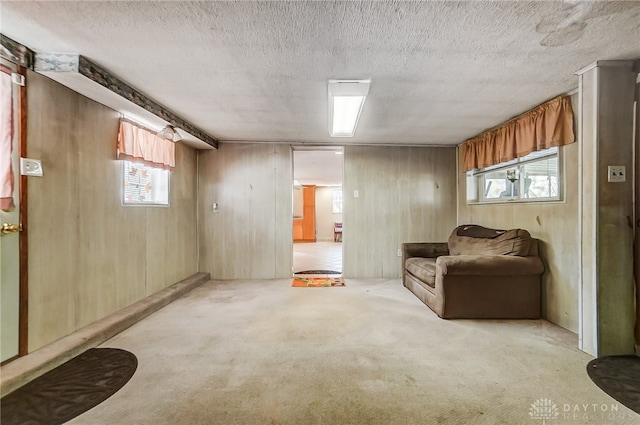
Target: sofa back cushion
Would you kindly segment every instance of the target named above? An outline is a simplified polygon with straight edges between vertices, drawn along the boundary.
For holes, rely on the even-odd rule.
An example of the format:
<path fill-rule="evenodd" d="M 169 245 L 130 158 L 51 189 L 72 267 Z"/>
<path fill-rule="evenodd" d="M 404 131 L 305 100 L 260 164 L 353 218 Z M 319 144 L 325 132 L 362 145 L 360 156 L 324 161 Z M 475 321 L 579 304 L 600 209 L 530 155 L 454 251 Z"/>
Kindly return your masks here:
<path fill-rule="evenodd" d="M 450 255 L 499 255 L 528 256 L 531 244 L 531 237 L 528 231 L 521 229 L 502 230 L 490 229 L 475 225 L 462 225 L 453 230 L 448 240 L 448 244 Z"/>

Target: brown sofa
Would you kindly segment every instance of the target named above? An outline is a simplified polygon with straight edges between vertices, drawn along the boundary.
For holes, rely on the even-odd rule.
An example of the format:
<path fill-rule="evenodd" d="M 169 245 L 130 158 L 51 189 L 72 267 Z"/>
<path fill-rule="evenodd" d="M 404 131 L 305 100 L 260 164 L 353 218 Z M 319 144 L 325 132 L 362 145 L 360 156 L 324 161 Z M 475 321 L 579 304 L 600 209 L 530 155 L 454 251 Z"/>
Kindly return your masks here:
<path fill-rule="evenodd" d="M 446 243 L 402 243 L 403 284 L 439 316 L 443 318 L 492 318 L 533 319 L 541 317 L 541 275 L 545 269 L 538 255 L 538 242 L 524 229 L 500 230 L 490 229 L 475 225 L 462 225 L 454 229 Z"/>

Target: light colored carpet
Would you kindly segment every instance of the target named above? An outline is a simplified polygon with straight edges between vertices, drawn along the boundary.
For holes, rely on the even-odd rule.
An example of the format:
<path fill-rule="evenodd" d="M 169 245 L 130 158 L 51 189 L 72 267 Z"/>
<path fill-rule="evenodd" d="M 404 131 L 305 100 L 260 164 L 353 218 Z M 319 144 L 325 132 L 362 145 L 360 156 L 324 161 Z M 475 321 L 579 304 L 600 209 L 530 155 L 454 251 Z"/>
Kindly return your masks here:
<path fill-rule="evenodd" d="M 261 281 L 210 281 L 103 344 L 130 351 L 138 357 L 139 369 L 127 385 L 108 400 L 68 423 L 73 424 L 289 424 L 293 425 L 328 424 L 542 424 L 542 417 L 530 417 L 532 405 L 546 399 L 555 408 L 542 411 L 548 425 L 640 424 L 640 417 L 602 392 L 588 378 L 585 367 L 592 357 L 576 349 L 576 335 L 543 321 L 501 321 L 441 320 L 396 280 L 347 280 L 347 286 L 338 290 L 321 291 L 292 288 L 290 279 Z"/>

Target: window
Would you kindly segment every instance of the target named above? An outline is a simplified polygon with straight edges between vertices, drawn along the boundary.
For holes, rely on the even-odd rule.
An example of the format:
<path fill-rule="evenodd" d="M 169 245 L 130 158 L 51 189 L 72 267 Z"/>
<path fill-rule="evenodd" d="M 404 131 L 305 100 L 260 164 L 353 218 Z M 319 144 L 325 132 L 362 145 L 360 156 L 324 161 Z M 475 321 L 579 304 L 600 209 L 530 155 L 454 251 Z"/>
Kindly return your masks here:
<path fill-rule="evenodd" d="M 123 205 L 152 205 L 169 206 L 169 180 L 170 172 L 164 169 L 151 167 L 143 164 L 125 160 L 123 160 Z"/>
<path fill-rule="evenodd" d="M 342 190 L 336 190 L 334 191 L 333 192 L 333 213 L 342 213 Z"/>
<path fill-rule="evenodd" d="M 556 201 L 561 199 L 559 150 L 556 146 L 548 149 L 537 151 L 520 158 L 493 166 L 467 172 L 467 202 L 472 203 Z"/>

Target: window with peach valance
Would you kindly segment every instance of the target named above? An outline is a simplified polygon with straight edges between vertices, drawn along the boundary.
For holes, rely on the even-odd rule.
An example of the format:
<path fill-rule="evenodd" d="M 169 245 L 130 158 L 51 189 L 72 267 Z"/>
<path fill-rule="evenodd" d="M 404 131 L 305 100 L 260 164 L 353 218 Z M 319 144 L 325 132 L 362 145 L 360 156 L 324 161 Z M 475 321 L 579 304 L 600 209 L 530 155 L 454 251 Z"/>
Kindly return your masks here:
<path fill-rule="evenodd" d="M 494 129 L 485 132 L 474 138 L 467 140 L 461 145 L 464 157 L 463 162 L 464 171 L 486 167 L 522 157 L 532 152 L 558 146 L 568 145 L 575 141 L 571 102 L 569 96 L 561 96 L 548 101 Z"/>
<path fill-rule="evenodd" d="M 136 162 L 141 162 L 154 167 L 168 169 L 173 169 L 175 166 L 175 143 L 159 136 L 154 132 L 129 121 L 121 118 L 118 139 L 117 155 L 118 159 L 127 159 Z"/>

